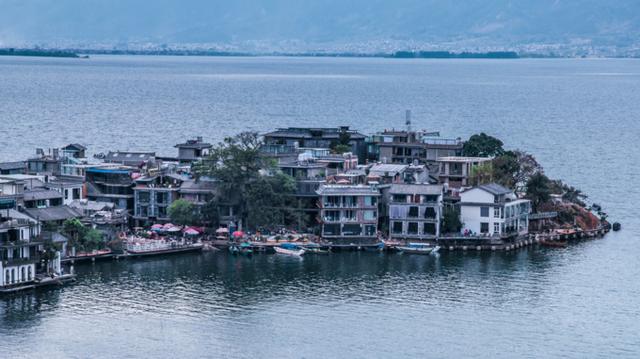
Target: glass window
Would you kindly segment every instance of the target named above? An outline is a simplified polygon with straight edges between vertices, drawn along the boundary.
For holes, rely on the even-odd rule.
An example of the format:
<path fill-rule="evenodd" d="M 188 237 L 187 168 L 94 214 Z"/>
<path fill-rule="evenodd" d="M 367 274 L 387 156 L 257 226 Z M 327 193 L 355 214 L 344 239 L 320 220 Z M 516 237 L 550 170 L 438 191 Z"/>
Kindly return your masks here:
<path fill-rule="evenodd" d="M 345 235 L 361 235 L 362 233 L 362 229 L 361 225 L 357 224 L 345 224 L 343 227 L 342 234 Z"/>
<path fill-rule="evenodd" d="M 365 228 L 365 235 L 370 236 L 372 236 L 376 234 L 376 226 L 372 225 L 366 225 Z"/>
<path fill-rule="evenodd" d="M 393 222 L 392 228 L 392 232 L 397 234 L 401 234 L 403 231 L 403 223 L 401 222 Z"/>
<path fill-rule="evenodd" d="M 498 207 L 494 207 L 494 218 L 500 218 L 500 208 Z"/>
<path fill-rule="evenodd" d="M 430 219 L 436 218 L 436 211 L 434 207 L 427 207 L 425 211 L 425 218 L 432 218 Z"/>
<path fill-rule="evenodd" d="M 368 211 L 364 211 L 364 219 L 367 220 L 375 220 L 377 216 L 376 215 L 376 211 L 372 210 L 366 210 Z"/>
<path fill-rule="evenodd" d="M 480 207 L 480 216 L 483 217 L 489 217 L 489 207 Z"/>
<path fill-rule="evenodd" d="M 481 222 L 483 223 L 480 223 L 480 232 L 483 233 L 488 233 L 489 231 L 489 223 L 485 222 Z"/>
<path fill-rule="evenodd" d="M 410 208 L 409 206 L 409 211 L 408 216 L 411 217 L 415 218 L 419 216 L 419 207 L 415 206 L 411 206 Z"/>
<path fill-rule="evenodd" d="M 323 227 L 324 234 L 327 235 L 340 235 L 340 225 L 338 224 L 325 224 Z"/>
<path fill-rule="evenodd" d="M 498 223 L 494 223 L 494 231 L 493 229 L 494 234 L 499 234 L 500 230 L 500 224 Z"/>
<path fill-rule="evenodd" d="M 423 234 L 430 235 L 436 235 L 436 224 L 434 223 L 424 223 L 423 232 Z"/>
<path fill-rule="evenodd" d="M 412 222 L 408 223 L 408 231 L 407 229 L 408 234 L 418 234 L 418 223 L 416 222 Z"/>

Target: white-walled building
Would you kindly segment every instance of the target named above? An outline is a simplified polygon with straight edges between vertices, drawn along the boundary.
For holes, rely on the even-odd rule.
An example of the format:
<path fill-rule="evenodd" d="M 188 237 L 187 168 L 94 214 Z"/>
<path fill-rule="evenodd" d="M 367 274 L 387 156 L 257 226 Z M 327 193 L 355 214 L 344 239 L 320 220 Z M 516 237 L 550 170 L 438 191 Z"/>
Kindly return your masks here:
<path fill-rule="evenodd" d="M 500 185 L 494 183 L 483 185 L 461 192 L 460 213 L 462 224 L 462 234 L 487 235 L 505 237 L 528 234 L 529 214 L 531 210 L 531 201 L 526 199 L 520 199 L 510 190 Z"/>
<path fill-rule="evenodd" d="M 0 289 L 4 289 L 11 288 L 35 282 L 39 264 L 41 259 L 40 253 L 44 248 L 44 243 L 40 236 L 41 227 L 39 222 L 28 216 L 11 209 L 2 209 L 0 212 Z M 56 274 L 61 274 L 60 252 L 56 252 L 56 256 L 54 260 L 49 262 L 49 272 Z M 41 268 L 40 271 L 45 271 L 47 268 Z"/>

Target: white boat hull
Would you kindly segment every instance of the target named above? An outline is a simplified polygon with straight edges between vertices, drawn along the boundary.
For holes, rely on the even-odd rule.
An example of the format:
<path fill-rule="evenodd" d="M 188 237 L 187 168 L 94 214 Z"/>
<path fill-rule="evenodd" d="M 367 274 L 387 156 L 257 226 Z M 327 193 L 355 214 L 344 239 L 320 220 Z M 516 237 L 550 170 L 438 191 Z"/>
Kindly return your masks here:
<path fill-rule="evenodd" d="M 419 254 L 426 255 L 438 252 L 440 248 L 439 246 L 431 247 L 422 247 L 424 248 L 416 247 L 412 247 L 400 246 L 396 248 L 403 253 L 415 254 Z"/>
<path fill-rule="evenodd" d="M 304 255 L 305 251 L 306 250 L 299 249 L 301 250 L 292 250 L 286 249 L 279 247 L 274 247 L 276 253 L 281 254 L 293 256 L 300 256 Z"/>

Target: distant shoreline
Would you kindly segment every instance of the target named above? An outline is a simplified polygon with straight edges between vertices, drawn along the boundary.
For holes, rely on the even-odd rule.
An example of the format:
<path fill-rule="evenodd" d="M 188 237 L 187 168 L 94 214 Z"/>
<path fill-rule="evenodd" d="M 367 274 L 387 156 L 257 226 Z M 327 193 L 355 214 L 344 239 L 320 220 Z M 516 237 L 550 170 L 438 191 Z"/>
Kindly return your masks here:
<path fill-rule="evenodd" d="M 0 48 L 0 56 L 52 57 L 59 58 L 87 58 L 91 55 L 123 55 L 146 56 L 192 56 L 215 57 L 320 57 L 347 58 L 374 58 L 405 59 L 507 59 L 544 58 L 549 59 L 586 58 L 586 56 L 563 56 L 552 54 L 522 53 L 511 51 L 465 52 L 437 51 L 398 51 L 391 53 L 324 52 L 245 52 L 202 50 L 170 50 L 166 49 L 152 50 L 115 50 L 93 49 L 39 49 L 27 48 L 23 49 L 13 48 Z M 609 57 L 604 58 L 637 58 L 635 57 Z"/>
<path fill-rule="evenodd" d="M 23 49 L 5 48 L 0 50 L 0 56 L 14 56 L 37 57 L 45 57 L 68 58 L 82 58 L 87 56 L 81 56 L 74 52 L 66 50 L 50 49 Z"/>

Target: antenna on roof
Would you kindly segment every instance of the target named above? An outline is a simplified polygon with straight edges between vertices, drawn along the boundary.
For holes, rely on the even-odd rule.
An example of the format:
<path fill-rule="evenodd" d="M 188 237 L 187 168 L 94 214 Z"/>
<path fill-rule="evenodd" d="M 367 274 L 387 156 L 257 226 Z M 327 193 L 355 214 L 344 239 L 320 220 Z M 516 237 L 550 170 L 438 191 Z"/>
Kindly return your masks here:
<path fill-rule="evenodd" d="M 406 110 L 405 115 L 405 123 L 407 127 L 407 131 L 410 132 L 411 132 L 411 110 Z"/>

